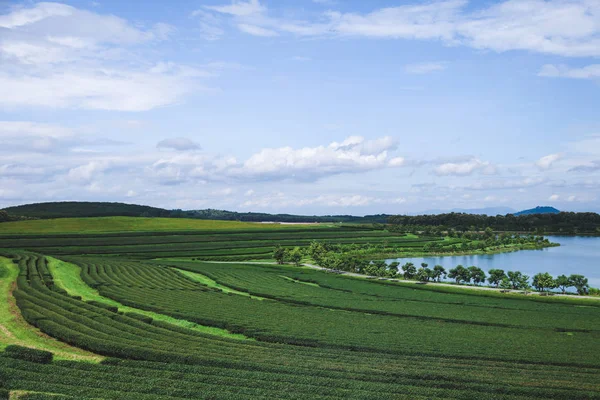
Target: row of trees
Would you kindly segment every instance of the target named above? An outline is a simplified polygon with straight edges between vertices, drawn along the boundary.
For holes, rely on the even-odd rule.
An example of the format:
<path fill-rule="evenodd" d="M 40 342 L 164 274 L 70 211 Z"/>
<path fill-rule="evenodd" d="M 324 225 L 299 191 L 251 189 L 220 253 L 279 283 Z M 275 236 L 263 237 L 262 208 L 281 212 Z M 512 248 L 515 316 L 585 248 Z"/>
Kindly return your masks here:
<path fill-rule="evenodd" d="M 387 278 L 402 278 L 406 280 L 417 280 L 423 282 L 440 282 L 447 278 L 454 280 L 458 284 L 472 284 L 481 285 L 487 282 L 492 286 L 506 290 L 529 290 L 533 287 L 541 292 L 558 288 L 564 293 L 570 288 L 575 288 L 578 294 L 583 295 L 588 294 L 589 290 L 588 279 L 581 275 L 573 274 L 569 276 L 561 275 L 554 279 L 548 272 L 534 274 L 530 285 L 530 277 L 519 271 L 505 271 L 501 269 L 490 269 L 487 274 L 481 268 L 474 266 L 466 267 L 459 265 L 447 271 L 442 265 L 435 265 L 431 269 L 427 263 L 422 263 L 418 269 L 412 262 L 408 262 L 401 266 L 397 261 L 388 264 L 384 261 L 369 261 L 354 254 L 331 250 L 327 244 L 314 241 L 304 251 L 298 247 L 291 249 L 286 249 L 279 246 L 275 249 L 274 256 L 278 263 L 290 262 L 299 265 L 304 255 L 309 256 L 319 265 L 325 268 Z"/>
<path fill-rule="evenodd" d="M 520 231 L 544 233 L 553 232 L 572 233 L 589 233 L 596 234 L 600 233 L 600 215 L 596 213 L 583 213 L 561 212 L 556 214 L 534 214 L 517 216 L 510 214 L 493 216 L 458 213 L 450 213 L 435 215 L 408 216 L 404 215 L 390 216 L 388 220 L 390 224 L 395 225 L 397 230 L 409 232 L 414 231 L 446 231 L 452 229 L 457 231 L 482 230 L 489 227 L 495 231 Z"/>

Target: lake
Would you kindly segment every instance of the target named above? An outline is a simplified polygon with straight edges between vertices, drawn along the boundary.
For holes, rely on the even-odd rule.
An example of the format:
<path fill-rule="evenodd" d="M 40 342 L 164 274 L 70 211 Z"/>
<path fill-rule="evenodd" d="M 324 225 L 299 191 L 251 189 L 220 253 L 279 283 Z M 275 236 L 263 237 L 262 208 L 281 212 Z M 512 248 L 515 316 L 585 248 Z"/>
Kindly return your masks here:
<path fill-rule="evenodd" d="M 590 286 L 600 289 L 600 237 L 564 236 L 547 236 L 551 242 L 560 243 L 561 247 L 555 247 L 538 250 L 524 250 L 515 252 L 485 255 L 427 257 L 388 259 L 387 262 L 398 261 L 402 265 L 410 261 L 419 267 L 422 262 L 428 263 L 430 268 L 438 264 L 443 266 L 447 271 L 460 264 L 466 267 L 475 266 L 482 268 L 486 272 L 491 269 L 516 270 L 523 272 L 531 277 L 538 272 L 547 272 L 555 277 L 559 275 L 581 274 L 588 278 Z"/>

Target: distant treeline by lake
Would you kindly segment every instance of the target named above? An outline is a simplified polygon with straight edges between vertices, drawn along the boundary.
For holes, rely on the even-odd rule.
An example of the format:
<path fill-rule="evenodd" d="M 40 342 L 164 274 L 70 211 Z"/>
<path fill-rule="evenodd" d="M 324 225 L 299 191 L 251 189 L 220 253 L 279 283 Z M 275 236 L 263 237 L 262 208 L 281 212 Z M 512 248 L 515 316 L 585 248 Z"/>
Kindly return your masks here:
<path fill-rule="evenodd" d="M 399 230 L 406 229 L 410 230 L 435 227 L 442 230 L 452 229 L 459 231 L 466 231 L 483 230 L 489 227 L 495 231 L 520 231 L 542 233 L 583 234 L 600 234 L 600 215 L 596 213 L 585 212 L 585 213 L 562 212 L 554 214 L 533 214 L 516 216 L 512 214 L 494 216 L 453 213 L 434 215 L 406 216 L 404 215 L 390 216 L 387 221 Z"/>

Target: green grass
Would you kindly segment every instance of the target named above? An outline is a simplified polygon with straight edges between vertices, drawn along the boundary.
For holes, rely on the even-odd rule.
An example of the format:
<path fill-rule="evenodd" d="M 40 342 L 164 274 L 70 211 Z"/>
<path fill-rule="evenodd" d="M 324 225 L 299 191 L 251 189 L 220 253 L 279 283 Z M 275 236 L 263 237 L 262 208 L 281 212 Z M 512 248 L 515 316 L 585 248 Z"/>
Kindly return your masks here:
<path fill-rule="evenodd" d="M 9 259 L 4 257 L 0 257 L 0 349 L 13 344 L 50 351 L 55 353 L 58 359 L 77 360 L 82 360 L 96 362 L 104 358 L 94 354 L 65 344 L 49 337 L 43 334 L 38 330 L 24 321 L 19 312 L 10 293 L 19 271 L 17 266 Z"/>
<path fill-rule="evenodd" d="M 89 218 L 68 218 L 6 222 L 0 224 L 0 235 L 5 234 L 60 234 L 73 233 L 77 234 L 94 233 L 139 232 L 171 231 L 218 230 L 274 229 L 272 230 L 295 228 L 304 226 L 314 228 L 316 225 L 295 225 L 265 224 L 245 222 L 170 218 L 119 217 L 93 217 Z"/>
<path fill-rule="evenodd" d="M 264 300 L 264 298 L 257 296 L 253 296 L 246 292 L 235 290 L 223 285 L 219 284 L 210 278 L 202 274 L 180 269 L 174 269 L 185 276 L 196 282 L 200 283 L 206 286 L 219 290 L 224 293 L 229 293 L 248 297 L 259 300 Z"/>
<path fill-rule="evenodd" d="M 178 319 L 165 315 L 127 306 L 113 300 L 100 295 L 98 291 L 85 284 L 80 275 L 81 271 L 80 267 L 74 264 L 62 261 L 51 257 L 47 257 L 48 263 L 48 267 L 54 279 L 54 283 L 59 287 L 65 290 L 70 296 L 79 296 L 85 301 L 96 301 L 111 306 L 117 307 L 120 312 L 132 312 L 146 316 L 158 321 L 162 321 L 170 324 L 189 329 L 202 333 L 234 339 L 245 340 L 253 340 L 240 334 L 231 333 L 226 330 L 212 327 L 204 326 L 189 321 Z"/>

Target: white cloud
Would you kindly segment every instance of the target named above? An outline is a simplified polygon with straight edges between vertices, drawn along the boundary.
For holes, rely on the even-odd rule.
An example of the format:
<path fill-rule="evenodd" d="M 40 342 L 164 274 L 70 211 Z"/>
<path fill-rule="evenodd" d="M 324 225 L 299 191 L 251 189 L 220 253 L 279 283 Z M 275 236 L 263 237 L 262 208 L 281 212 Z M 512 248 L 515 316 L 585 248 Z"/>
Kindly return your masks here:
<path fill-rule="evenodd" d="M 544 77 L 566 78 L 579 79 L 589 79 L 600 78 L 600 64 L 589 65 L 581 68 L 572 68 L 562 65 L 545 64 L 537 75 Z"/>
<path fill-rule="evenodd" d="M 407 201 L 403 198 L 379 198 L 368 196 L 355 194 L 345 195 L 337 195 L 331 194 L 312 197 L 307 197 L 289 196 L 281 192 L 276 192 L 268 195 L 251 199 L 240 204 L 240 207 L 247 209 L 258 208 L 272 208 L 295 207 L 320 206 L 326 207 L 341 208 L 363 207 L 375 204 L 399 205 Z"/>
<path fill-rule="evenodd" d="M 280 35 L 275 31 L 261 27 L 256 25 L 246 24 L 239 24 L 238 29 L 243 32 L 250 34 L 254 36 L 267 37 L 272 37 Z"/>
<path fill-rule="evenodd" d="M 169 149 L 181 151 L 196 150 L 200 149 L 199 145 L 190 139 L 181 137 L 176 138 L 171 138 L 162 140 L 158 142 L 156 147 L 160 149 Z"/>
<path fill-rule="evenodd" d="M 554 163 L 562 158 L 563 157 L 559 154 L 552 154 L 542 157 L 536 162 L 536 166 L 542 169 L 546 170 L 550 168 Z"/>
<path fill-rule="evenodd" d="M 15 8 L 10 14 L 4 15 L 0 15 L 0 27 L 10 29 L 27 25 L 52 17 L 62 17 L 71 16 L 75 10 L 74 8 L 67 5 L 56 3 L 39 3 L 33 8 Z"/>
<path fill-rule="evenodd" d="M 218 17 L 211 13 L 203 10 L 195 10 L 191 15 L 199 20 L 199 27 L 202 37 L 207 40 L 216 40 L 220 38 L 225 32 L 222 26 L 221 20 Z"/>
<path fill-rule="evenodd" d="M 262 13 L 266 11 L 266 7 L 260 4 L 259 0 L 250 0 L 248 1 L 233 1 L 231 5 L 217 6 L 205 6 L 206 9 L 212 10 L 221 13 L 228 14 L 239 17 L 245 17 L 253 15 Z"/>
<path fill-rule="evenodd" d="M 559 200 L 560 196 L 557 194 L 553 194 L 547 199 L 550 201 L 555 201 Z"/>
<path fill-rule="evenodd" d="M 67 174 L 67 180 L 77 183 L 90 183 L 96 176 L 104 171 L 109 168 L 110 164 L 108 162 L 98 161 L 92 161 L 83 165 L 70 169 Z"/>
<path fill-rule="evenodd" d="M 224 188 L 211 191 L 210 194 L 213 196 L 221 197 L 230 196 L 234 193 L 236 192 L 236 190 L 228 187 L 229 188 Z"/>
<path fill-rule="evenodd" d="M 443 176 L 453 175 L 460 176 L 465 176 L 470 175 L 477 171 L 487 175 L 493 174 L 497 171 L 491 163 L 482 161 L 476 158 L 475 158 L 462 162 L 449 162 L 441 164 L 434 168 L 434 172 L 438 175 Z"/>
<path fill-rule="evenodd" d="M 574 195 L 570 195 L 567 199 L 567 201 L 572 202 L 576 201 L 577 199 L 578 198 Z"/>
<path fill-rule="evenodd" d="M 0 105 L 8 107 L 29 106 L 56 108 L 66 108 L 129 111 L 145 111 L 177 102 L 182 96 L 193 90 L 202 88 L 185 71 L 173 65 L 169 70 L 114 70 L 106 69 L 102 71 L 76 68 L 71 70 L 52 71 L 39 75 L 23 73 L 9 74 L 0 71 L 0 85 L 3 89 L 0 93 Z"/>
<path fill-rule="evenodd" d="M 447 69 L 445 63 L 441 62 L 424 62 L 426 63 L 409 64 L 405 66 L 405 72 L 412 74 L 426 74 Z"/>
<path fill-rule="evenodd" d="M 173 63 L 154 62 L 144 59 L 144 53 L 153 54 L 148 48 L 155 42 L 168 39 L 175 29 L 165 23 L 158 23 L 150 27 L 134 24 L 115 16 L 96 13 L 57 3 L 38 3 L 28 7 L 18 7 L 0 17 L 0 59 L 0 106 L 6 108 L 26 107 L 30 106 L 41 107 L 131 111 L 143 111 L 176 103 L 191 91 L 203 88 L 196 82 L 198 78 L 214 76 L 209 73 Z"/>
<path fill-rule="evenodd" d="M 345 173 L 366 171 L 376 169 L 401 166 L 404 160 L 398 157 L 389 160 L 388 152 L 396 148 L 396 144 L 391 137 L 385 137 L 369 141 L 357 136 L 352 136 L 340 143 L 334 142 L 327 146 L 307 147 L 299 149 L 288 147 L 263 149 L 244 162 L 243 167 L 231 172 L 239 176 L 287 179 L 313 180 L 323 176 Z"/>
<path fill-rule="evenodd" d="M 448 45 L 464 45 L 479 49 L 486 49 L 499 52 L 519 50 L 574 57 L 600 56 L 600 25 L 598 21 L 600 14 L 600 2 L 587 0 L 508 0 L 483 6 L 464 0 L 450 0 L 408 4 L 377 9 L 366 13 L 329 11 L 315 20 L 301 21 L 269 17 L 267 7 L 255 0 L 247 2 L 235 2 L 230 5 L 207 7 L 207 9 L 234 17 L 238 22 L 247 23 L 281 33 L 289 33 L 302 36 L 349 36 L 379 38 L 431 40 L 439 40 Z"/>
<path fill-rule="evenodd" d="M 516 189 L 520 189 L 542 185 L 546 180 L 542 178 L 527 177 L 520 179 L 510 179 L 486 180 L 482 182 L 478 182 L 464 186 L 460 187 L 456 187 L 457 189 L 478 190 L 495 190 Z"/>

